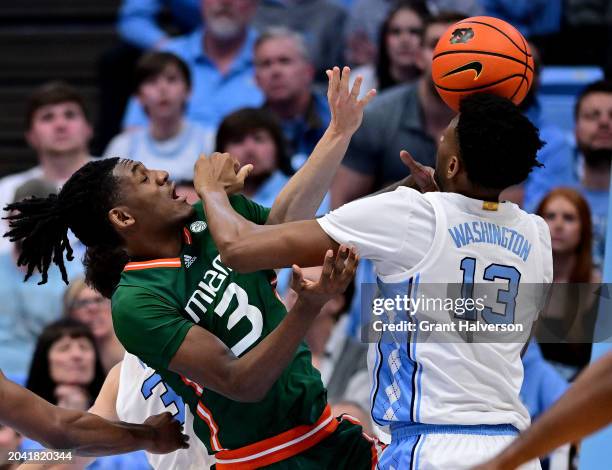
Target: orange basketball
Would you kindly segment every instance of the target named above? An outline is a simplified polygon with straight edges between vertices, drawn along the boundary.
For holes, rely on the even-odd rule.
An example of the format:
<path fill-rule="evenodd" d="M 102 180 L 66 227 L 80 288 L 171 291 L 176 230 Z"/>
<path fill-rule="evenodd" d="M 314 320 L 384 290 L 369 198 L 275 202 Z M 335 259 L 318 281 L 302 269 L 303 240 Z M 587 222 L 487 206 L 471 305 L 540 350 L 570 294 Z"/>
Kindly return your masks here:
<path fill-rule="evenodd" d="M 506 97 L 518 105 L 524 99 L 532 84 L 534 69 L 533 57 L 526 41 L 519 31 L 505 21 L 492 17 L 480 16 L 466 19 L 453 24 L 442 36 L 435 47 L 432 64 L 432 75 L 433 81 L 440 96 L 453 110 L 458 111 L 460 100 L 467 95 L 477 92 L 487 92 Z"/>

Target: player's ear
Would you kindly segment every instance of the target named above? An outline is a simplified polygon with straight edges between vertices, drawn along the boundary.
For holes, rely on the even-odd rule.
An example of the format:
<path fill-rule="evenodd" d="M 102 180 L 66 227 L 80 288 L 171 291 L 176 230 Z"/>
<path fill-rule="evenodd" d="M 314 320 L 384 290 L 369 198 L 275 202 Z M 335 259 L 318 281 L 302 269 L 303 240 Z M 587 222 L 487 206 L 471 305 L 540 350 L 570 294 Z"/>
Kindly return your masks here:
<path fill-rule="evenodd" d="M 448 160 L 447 169 L 447 177 L 448 179 L 452 179 L 456 177 L 460 171 L 461 169 L 461 163 L 459 158 L 455 155 L 451 155 Z"/>
<path fill-rule="evenodd" d="M 127 211 L 125 207 L 121 206 L 110 209 L 108 213 L 109 220 L 111 224 L 116 230 L 121 231 L 126 229 L 132 226 L 136 222 L 134 217 Z"/>

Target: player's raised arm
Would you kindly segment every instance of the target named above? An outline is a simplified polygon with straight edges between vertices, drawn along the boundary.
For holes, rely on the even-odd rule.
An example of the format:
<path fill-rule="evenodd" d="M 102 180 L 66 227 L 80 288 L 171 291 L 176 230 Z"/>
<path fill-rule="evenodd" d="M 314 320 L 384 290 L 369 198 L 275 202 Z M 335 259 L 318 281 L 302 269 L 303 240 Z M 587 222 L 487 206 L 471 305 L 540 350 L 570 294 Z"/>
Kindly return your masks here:
<path fill-rule="evenodd" d="M 355 251 L 342 246 L 335 258 L 331 250 L 326 254 L 320 279 L 316 282 L 305 280 L 299 267 L 293 266 L 292 287 L 298 295 L 296 303 L 276 329 L 251 350 L 239 358 L 218 338 L 204 329 L 197 326 L 191 327 L 181 345 L 169 364 L 169 369 L 190 378 L 206 389 L 213 390 L 233 400 L 243 402 L 254 402 L 261 401 L 293 358 L 296 350 L 322 307 L 329 300 L 344 291 L 354 276 L 357 263 Z"/>
<path fill-rule="evenodd" d="M 562 397 L 548 410 L 527 430 L 523 433 L 505 450 L 498 456 L 492 460 L 475 468 L 474 470 L 512 470 L 533 459 L 547 454 L 554 449 L 566 443 L 578 441 L 612 422 L 612 354 L 608 354 L 586 369 Z"/>
<path fill-rule="evenodd" d="M 228 154 L 213 153 L 209 158 L 202 157 L 196 162 L 194 185 L 204 204 L 209 228 L 224 264 L 240 272 L 250 272 L 262 269 L 287 267 L 295 264 L 305 267 L 318 265 L 328 249 L 334 250 L 339 246 L 321 228 L 315 220 L 302 221 L 276 225 L 258 225 L 244 218 L 234 210 L 229 201 L 227 193 L 240 186 L 247 176 L 250 165 L 240 168 L 236 160 Z"/>
<path fill-rule="evenodd" d="M 375 94 L 375 90 L 369 90 L 363 99 L 359 99 L 362 77 L 358 77 L 350 89 L 350 67 L 344 67 L 341 72 L 339 66 L 327 71 L 328 81 L 327 97 L 331 113 L 331 120 L 329 126 L 304 165 L 289 181 L 276 198 L 266 224 L 273 224 L 308 219 L 314 217 L 319 206 L 329 188 L 342 159 L 348 147 L 351 138 L 362 122 L 364 108 Z"/>
<path fill-rule="evenodd" d="M 8 380 L 4 375 L 0 372 L 0 421 L 49 448 L 74 450 L 78 455 L 108 455 L 128 452 L 143 449 L 153 453 L 167 453 L 182 448 L 188 447 L 178 422 L 174 421 L 169 413 L 152 417 L 141 425 L 122 423 L 112 423 L 98 416 L 84 412 L 64 409 L 53 405 L 29 391 Z"/>

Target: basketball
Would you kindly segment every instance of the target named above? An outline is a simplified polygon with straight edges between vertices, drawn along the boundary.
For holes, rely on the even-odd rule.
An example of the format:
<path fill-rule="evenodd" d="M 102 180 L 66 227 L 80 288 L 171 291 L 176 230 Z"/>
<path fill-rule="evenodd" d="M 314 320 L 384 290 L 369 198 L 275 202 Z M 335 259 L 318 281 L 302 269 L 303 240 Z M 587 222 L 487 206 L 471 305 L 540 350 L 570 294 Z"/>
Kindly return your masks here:
<path fill-rule="evenodd" d="M 479 16 L 465 19 L 454 24 L 442 35 L 435 48 L 432 61 L 432 78 L 438 93 L 448 106 L 457 112 L 462 98 L 476 92 L 492 93 L 509 99 L 518 105 L 524 99 L 532 84 L 534 69 L 534 62 L 527 42 L 518 30 L 505 21 L 493 17 Z"/>

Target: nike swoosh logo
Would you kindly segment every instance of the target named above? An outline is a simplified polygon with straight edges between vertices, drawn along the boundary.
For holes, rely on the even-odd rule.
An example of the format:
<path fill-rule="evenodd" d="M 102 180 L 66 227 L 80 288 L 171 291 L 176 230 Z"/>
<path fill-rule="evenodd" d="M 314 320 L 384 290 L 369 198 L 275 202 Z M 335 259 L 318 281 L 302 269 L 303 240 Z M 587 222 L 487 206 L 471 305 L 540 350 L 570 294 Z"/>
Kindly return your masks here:
<path fill-rule="evenodd" d="M 443 75 L 443 78 L 448 76 L 467 71 L 472 70 L 476 73 L 474 80 L 478 78 L 482 71 L 483 67 L 481 63 L 476 61 L 473 61 L 450 71 Z"/>

